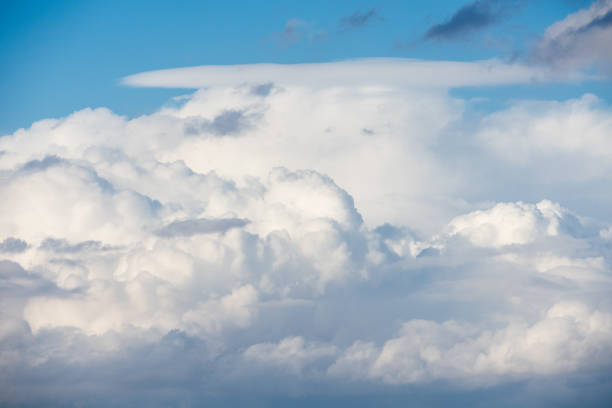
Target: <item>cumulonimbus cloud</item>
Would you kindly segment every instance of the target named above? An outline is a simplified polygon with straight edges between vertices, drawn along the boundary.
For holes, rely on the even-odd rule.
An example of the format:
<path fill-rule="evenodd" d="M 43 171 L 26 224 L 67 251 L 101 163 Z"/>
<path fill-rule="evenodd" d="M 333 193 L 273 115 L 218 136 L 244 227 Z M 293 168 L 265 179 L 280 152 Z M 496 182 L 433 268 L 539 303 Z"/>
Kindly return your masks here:
<path fill-rule="evenodd" d="M 45 119 L 0 139 L 0 305 L 0 403 L 42 405 L 55 402 L 109 401 L 108 395 L 117 395 L 128 404 L 155 391 L 158 405 L 232 398 L 236 391 L 289 399 L 293 390 L 309 395 L 341 389 L 354 396 L 391 391 L 405 393 L 434 386 L 441 392 L 484 391 L 513 384 L 554 382 L 578 402 L 587 390 L 568 387 L 557 378 L 584 379 L 584 373 L 609 373 L 612 366 L 612 322 L 609 219 L 590 212 L 587 191 L 580 199 L 552 165 L 559 157 L 598 163 L 572 180 L 599 187 L 608 185 L 606 130 L 612 114 L 592 96 L 532 106 L 522 101 L 469 125 L 476 131 L 463 134 L 469 102 L 450 96 L 445 87 L 530 80 L 532 68 L 500 65 L 393 61 L 368 61 L 309 66 L 209 67 L 135 75 L 126 81 L 140 86 L 209 86 L 183 98 L 182 104 L 129 120 L 106 109 L 85 109 L 59 119 Z M 606 396 L 609 376 L 588 390 Z M 373 81 L 359 72 L 364 66 L 380 73 Z M 418 77 L 429 66 L 440 75 Z M 562 119 L 562 133 L 549 125 Z M 549 190 L 532 186 L 546 179 Z M 160 379 L 173 387 L 157 389 Z M 544 200 L 548 194 L 561 194 L 554 200 Z M 402 78 L 409 71 L 418 78 Z"/>

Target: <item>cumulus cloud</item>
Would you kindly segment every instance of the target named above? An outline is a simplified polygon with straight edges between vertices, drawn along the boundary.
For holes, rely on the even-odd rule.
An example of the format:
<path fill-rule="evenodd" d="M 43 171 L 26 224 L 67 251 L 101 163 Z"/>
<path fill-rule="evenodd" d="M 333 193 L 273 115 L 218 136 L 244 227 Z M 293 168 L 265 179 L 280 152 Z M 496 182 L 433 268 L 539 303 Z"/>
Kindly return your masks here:
<path fill-rule="evenodd" d="M 612 340 L 612 314 L 589 309 L 582 303 L 556 303 L 546 311 L 541 319 L 531 324 L 519 320 L 497 330 L 481 332 L 474 327 L 453 321 L 439 323 L 425 320 L 413 320 L 404 324 L 398 336 L 387 341 L 379 348 L 370 343 L 357 342 L 349 347 L 329 369 L 330 374 L 357 377 L 376 378 L 389 383 L 411 383 L 444 379 L 453 379 L 460 382 L 469 383 L 476 380 L 483 383 L 494 383 L 504 376 L 517 378 L 529 374 L 543 375 L 577 370 L 584 364 L 591 367 L 608 365 L 612 357 L 611 349 L 606 345 Z"/>
<path fill-rule="evenodd" d="M 153 405 L 199 404 L 212 401 L 232 403 L 237 390 L 276 398 L 344 392 L 356 396 L 392 392 L 409 393 L 435 386 L 448 392 L 486 392 L 492 388 L 547 380 L 559 386 L 610 371 L 612 348 L 610 222 L 565 204 L 574 191 L 552 177 L 551 186 L 565 194 L 562 200 L 530 199 L 524 178 L 475 182 L 489 167 L 512 175 L 521 166 L 546 172 L 541 160 L 567 158 L 598 163 L 575 179 L 584 182 L 606 181 L 609 110 L 592 96 L 563 102 L 516 103 L 471 125 L 477 130 L 467 138 L 455 137 L 465 122 L 467 104 L 440 87 L 393 87 L 391 81 L 347 86 L 361 76 L 333 86 L 267 79 L 278 67 L 245 68 L 245 77 L 228 86 L 236 72 L 220 69 L 219 83 L 185 97 L 181 104 L 130 120 L 105 109 L 84 109 L 63 118 L 43 120 L 0 139 L 0 313 L 0 405 L 47 405 L 55 403 L 132 405 L 154 391 Z M 350 76 L 354 67 L 349 63 L 329 66 Z M 609 379 L 588 389 L 605 395 Z M 577 386 L 571 401 L 581 401 L 586 389 Z M 465 143 L 449 155 L 448 143 Z"/>
<path fill-rule="evenodd" d="M 292 337 L 283 339 L 277 344 L 266 343 L 256 344 L 251 346 L 245 351 L 243 355 L 245 359 L 253 361 L 259 364 L 276 366 L 287 369 L 295 373 L 299 373 L 303 370 L 304 366 L 325 358 L 333 357 L 337 352 L 336 346 L 331 345 L 308 343 L 301 337 Z"/>
<path fill-rule="evenodd" d="M 517 102 L 507 109 L 495 113 L 483 120 L 477 136 L 482 144 L 502 159 L 524 164 L 557 160 L 562 157 L 566 160 L 566 164 L 572 163 L 571 170 L 566 166 L 566 170 L 559 168 L 553 169 L 566 177 L 573 178 L 588 177 L 601 172 L 601 167 L 608 167 L 609 158 L 612 153 L 612 147 L 609 135 L 612 130 L 612 120 L 610 116 L 610 108 L 594 95 L 585 93 L 581 98 L 568 100 L 563 102 L 551 101 L 533 101 Z"/>
<path fill-rule="evenodd" d="M 479 211 L 456 217 L 449 222 L 448 231 L 449 235 L 460 235 L 466 237 L 475 245 L 485 247 L 499 247 L 509 245 L 522 245 L 531 243 L 542 236 L 556 236 L 560 234 L 560 230 L 569 224 L 571 229 L 574 218 L 558 205 L 546 200 L 534 205 L 520 202 L 516 203 L 501 203 L 485 211 Z M 579 231 L 571 231 L 575 234 Z M 569 222 L 565 221 L 569 218 Z"/>

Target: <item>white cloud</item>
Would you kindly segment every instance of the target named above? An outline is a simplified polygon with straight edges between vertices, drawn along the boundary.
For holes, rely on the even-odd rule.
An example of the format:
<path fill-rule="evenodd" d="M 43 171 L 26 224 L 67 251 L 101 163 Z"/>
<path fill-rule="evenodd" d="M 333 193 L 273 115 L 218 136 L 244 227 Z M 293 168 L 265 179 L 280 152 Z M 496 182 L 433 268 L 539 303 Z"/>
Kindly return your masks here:
<path fill-rule="evenodd" d="M 2 195 L 11 199 L 0 202 L 0 224 L 7 235 L 19 236 L 27 241 L 42 241 L 45 237 L 55 236 L 77 241 L 95 239 L 115 244 L 122 245 L 143 238 L 142 229 L 156 219 L 158 212 L 158 205 L 154 201 L 132 190 L 117 190 L 88 166 L 84 166 L 51 157 L 41 161 L 28 163 L 1 182 Z"/>
<path fill-rule="evenodd" d="M 548 69 L 515 64 L 508 64 L 495 60 L 489 60 L 473 62 L 433 61 L 406 59 L 377 58 L 344 61 L 331 63 L 317 63 L 288 65 L 274 64 L 258 64 L 227 66 L 206 66 L 170 69 L 146 72 L 132 75 L 123 79 L 124 83 L 131 86 L 181 88 L 202 88 L 210 86 L 233 86 L 239 84 L 259 84 L 272 81 L 283 86 L 304 86 L 322 89 L 331 87 L 360 85 L 398 87 L 438 87 L 442 88 L 468 86 L 527 83 L 535 81 L 554 81 L 569 78 L 565 75 L 559 75 Z M 579 74 L 570 74 L 570 78 L 577 79 L 583 77 Z"/>
<path fill-rule="evenodd" d="M 556 236 L 562 233 L 564 217 L 567 212 L 558 205 L 547 200 L 536 204 L 514 203 L 500 203 L 485 211 L 480 210 L 464 215 L 456 217 L 450 221 L 448 228 L 448 234 L 452 236 L 456 234 L 464 236 L 476 245 L 486 247 L 498 247 L 515 244 L 519 245 L 530 244 L 540 237 L 547 236 Z"/>
<path fill-rule="evenodd" d="M 314 363 L 318 360 L 335 356 L 337 352 L 336 346 L 307 342 L 300 336 L 282 339 L 278 344 L 268 343 L 264 343 L 252 345 L 245 351 L 243 355 L 245 359 L 254 361 L 259 364 L 271 366 L 276 366 L 287 369 L 297 374 L 301 372 L 305 365 Z"/>
<path fill-rule="evenodd" d="M 490 115 L 482 121 L 478 136 L 485 146 L 505 160 L 510 160 L 521 164 L 534 163 L 546 160 L 557 160 L 561 157 L 572 164 L 571 172 L 562 176 L 576 177 L 596 175 L 601 172 L 601 167 L 606 166 L 612 153 L 612 142 L 609 135 L 612 130 L 612 118 L 609 107 L 605 106 L 595 95 L 587 94 L 581 98 L 560 102 L 543 101 L 537 102 L 529 101 L 519 102 L 507 109 Z"/>
<path fill-rule="evenodd" d="M 276 394 L 287 391 L 265 383 L 272 376 L 306 394 L 316 385 L 378 388 L 390 384 L 429 384 L 443 379 L 454 387 L 478 387 L 610 368 L 610 224 L 565 204 L 576 195 L 563 178 L 550 176 L 550 185 L 562 193 L 560 203 L 548 200 L 515 170 L 526 167 L 536 180 L 551 172 L 549 165 L 563 157 L 593 165 L 573 179 L 576 183 L 606 181 L 610 112 L 589 95 L 577 100 L 531 104 L 520 102 L 477 123 L 477 134 L 459 138 L 468 105 L 441 90 L 346 84 L 336 86 L 263 83 L 265 90 L 219 84 L 184 98 L 182 105 L 129 120 L 104 109 L 85 109 L 61 119 L 45 120 L 0 139 L 0 252 L 0 308 L 0 372 L 16 373 L 23 387 L 54 380 L 62 395 L 76 372 L 105 389 L 112 388 L 115 377 L 127 376 L 144 389 L 165 376 L 175 376 L 192 391 L 202 389 L 200 381 L 224 393 L 250 383 Z M 354 66 L 348 63 L 329 67 L 351 77 Z M 30 401 L 30 395 L 14 387 L 17 402 Z M 507 178 L 500 180 L 482 170 L 496 169 Z M 155 381 L 144 369 L 161 375 Z"/>
<path fill-rule="evenodd" d="M 424 320 L 413 320 L 404 324 L 398 336 L 386 341 L 379 349 L 370 343 L 357 342 L 347 349 L 329 369 L 330 374 L 379 379 L 385 382 L 398 384 L 425 382 L 440 379 L 453 379 L 462 383 L 494 383 L 504 377 L 517 378 L 534 375 L 556 374 L 576 370 L 584 366 L 607 366 L 612 358 L 612 353 L 608 345 L 612 338 L 612 314 L 592 310 L 578 302 L 562 302 L 554 305 L 538 320 L 530 324 L 523 321 L 515 321 L 500 329 L 482 331 L 473 326 L 451 321 L 440 323 Z"/>
<path fill-rule="evenodd" d="M 249 325 L 253 317 L 256 312 L 255 308 L 257 301 L 257 291 L 252 285 L 247 285 L 232 289 L 231 294 L 226 295 L 217 300 L 213 300 L 201 303 L 196 308 L 191 310 L 184 314 L 183 320 L 187 327 L 186 331 L 191 332 L 195 330 L 196 333 L 200 330 L 213 333 L 221 331 L 228 322 L 238 327 L 245 327 Z"/>
<path fill-rule="evenodd" d="M 430 151 L 443 129 L 459 118 L 463 109 L 463 102 L 449 98 L 444 92 L 407 91 L 362 86 L 353 88 L 342 87 L 319 89 L 293 87 L 274 88 L 267 97 L 252 94 L 249 87 L 221 87 L 198 91 L 180 107 L 127 121 L 103 109 L 80 111 L 64 119 L 42 121 L 3 140 L 1 149 L 5 151 L 0 167 L 8 169 L 32 159 L 42 160 L 49 155 L 93 163 L 96 173 L 118 189 L 132 190 L 164 203 L 175 202 L 191 213 L 183 216 L 191 217 L 206 206 L 211 215 L 226 217 L 236 203 L 216 202 L 217 195 L 207 197 L 213 184 L 230 189 L 234 188 L 230 182 L 226 184 L 215 175 L 241 183 L 246 175 L 266 179 L 272 168 L 281 166 L 291 169 L 314 169 L 330 176 L 355 198 L 357 207 L 371 226 L 387 221 L 407 223 L 433 231 L 443 224 L 448 213 L 457 210 L 447 196 L 461 186 L 461 179 L 447 169 Z M 195 124 L 214 122 L 214 118 L 228 111 L 238 111 L 252 118 L 252 125 L 230 136 L 218 136 Z M 170 183 L 165 180 L 181 176 L 183 183 Z M 430 222 L 423 222 L 422 214 L 429 214 Z M 390 177 L 391 174 L 402 174 L 402 178 Z M 191 194 L 196 189 L 201 191 L 200 195 Z"/>

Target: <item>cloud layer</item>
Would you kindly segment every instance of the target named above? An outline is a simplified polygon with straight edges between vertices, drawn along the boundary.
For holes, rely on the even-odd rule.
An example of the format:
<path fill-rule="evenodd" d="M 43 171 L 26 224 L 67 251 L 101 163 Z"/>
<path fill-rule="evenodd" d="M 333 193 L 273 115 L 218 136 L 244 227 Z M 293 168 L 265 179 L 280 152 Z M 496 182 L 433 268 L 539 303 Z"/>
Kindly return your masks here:
<path fill-rule="evenodd" d="M 281 86 L 293 86 L 322 89 L 340 86 L 345 87 L 381 86 L 397 88 L 440 88 L 513 84 L 554 81 L 585 78 L 583 74 L 573 73 L 559 74 L 548 68 L 504 63 L 497 60 L 490 60 L 469 62 L 416 60 L 397 58 L 375 58 L 326 63 L 292 64 L 254 64 L 227 66 L 207 66 L 180 68 L 145 72 L 125 77 L 123 83 L 130 86 L 180 88 L 201 88 L 213 86 L 234 86 L 240 83 L 258 86 L 266 83 L 273 82 Z"/>
<path fill-rule="evenodd" d="M 211 67 L 137 75 L 127 81 L 138 85 L 209 85 L 150 115 L 129 119 L 105 109 L 85 109 L 63 118 L 42 120 L 0 140 L 0 291 L 0 396 L 2 405 L 130 405 L 143 400 L 152 405 L 240 405 L 239 395 L 267 402 L 326 396 L 328 402 L 352 396 L 364 403 L 375 395 L 461 395 L 503 392 L 509 387 L 519 387 L 526 399 L 514 402 L 554 404 L 556 394 L 571 402 L 598 403 L 609 397 L 612 344 L 610 213 L 595 213 L 586 198 L 576 200 L 575 185 L 601 187 L 609 184 L 606 136 L 612 114 L 593 94 L 562 102 L 519 102 L 474 122 L 468 116 L 469 102 L 448 96 L 447 87 L 459 83 L 516 80 L 516 67 L 493 68 L 489 78 L 441 78 L 443 85 L 390 87 L 399 77 L 362 80 L 356 69 L 368 63 L 393 73 L 400 62 L 376 62 L 329 64 L 330 79 L 344 73 L 349 80 L 333 85 L 314 81 L 328 66 L 294 67 L 273 84 L 270 79 L 290 68 L 274 66 Z M 592 164 L 571 172 L 571 182 L 553 166 L 561 159 Z M 602 204 L 612 202 L 612 197 L 595 187 Z M 458 65 L 479 73 L 481 64 Z M 312 77 L 293 81 L 303 70 Z M 548 188 L 532 188 L 545 179 Z"/>

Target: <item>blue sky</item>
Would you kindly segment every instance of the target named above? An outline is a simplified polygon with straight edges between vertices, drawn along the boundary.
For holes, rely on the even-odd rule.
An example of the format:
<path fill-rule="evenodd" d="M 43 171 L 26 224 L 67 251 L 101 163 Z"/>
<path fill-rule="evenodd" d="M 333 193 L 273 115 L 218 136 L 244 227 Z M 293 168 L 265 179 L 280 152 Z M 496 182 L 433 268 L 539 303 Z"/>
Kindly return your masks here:
<path fill-rule="evenodd" d="M 0 88 L 5 92 L 0 108 L 0 406 L 233 407 L 237 406 L 478 407 L 610 407 L 612 390 L 612 0 L 482 0 L 367 2 L 339 1 L 108 1 L 0 1 Z"/>
<path fill-rule="evenodd" d="M 62 116 L 81 108 L 106 106 L 121 114 L 132 116 L 153 111 L 171 96 L 181 94 L 177 90 L 131 89 L 118 84 L 121 77 L 142 71 L 183 66 L 268 62 L 285 63 L 320 62 L 369 57 L 401 57 L 443 60 L 474 60 L 490 58 L 509 59 L 529 48 L 547 26 L 589 3 L 576 0 L 515 1 L 491 24 L 459 38 L 422 40 L 424 34 L 433 25 L 445 22 L 463 5 L 463 1 L 360 2 L 292 1 L 230 1 L 221 3 L 180 1 L 170 6 L 164 1 L 7 1 L 3 2 L 0 38 L 2 61 L 0 68 L 0 87 L 7 96 L 0 107 L 0 132 L 9 133 L 40 118 Z M 598 94 L 605 99 L 610 98 L 610 84 L 575 84 L 557 88 L 536 87 L 526 92 L 531 97 L 539 98 L 554 94 L 570 97 L 603 88 Z M 343 26 L 342 21 L 355 13 L 364 15 L 370 11 L 374 13 L 362 26 Z M 294 38 L 283 38 L 282 33 L 292 18 L 303 22 Z M 514 92 L 509 90 L 484 90 L 487 96 Z"/>

